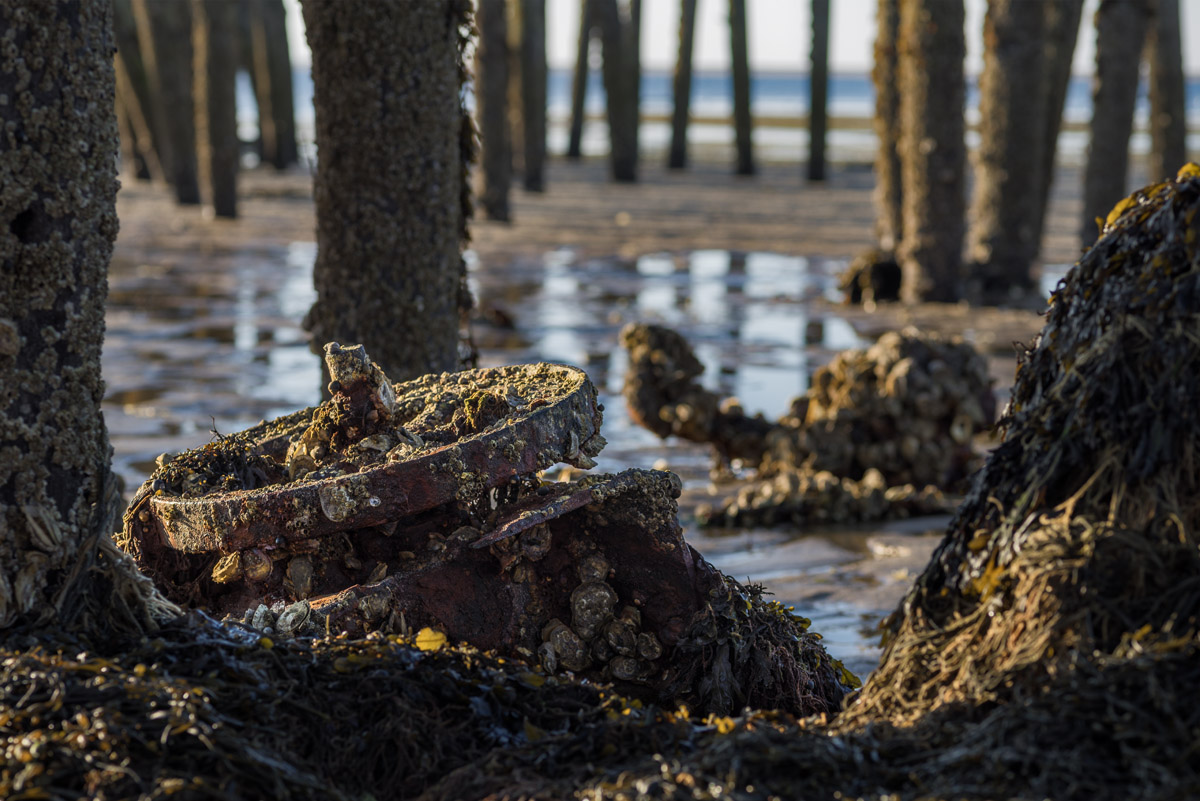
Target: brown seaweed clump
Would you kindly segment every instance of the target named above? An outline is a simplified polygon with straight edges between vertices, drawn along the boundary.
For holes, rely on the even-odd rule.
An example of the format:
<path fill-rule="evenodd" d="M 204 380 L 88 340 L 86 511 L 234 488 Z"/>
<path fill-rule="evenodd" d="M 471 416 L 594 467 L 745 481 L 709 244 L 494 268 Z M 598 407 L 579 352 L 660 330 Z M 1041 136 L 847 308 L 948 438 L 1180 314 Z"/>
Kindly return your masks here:
<path fill-rule="evenodd" d="M 9 799 L 66 798 L 136 798 L 313 799 L 412 798 L 449 771 L 485 757 L 491 749 L 536 741 L 579 724 L 635 711 L 626 699 L 583 682 L 562 681 L 532 668 L 465 646 L 376 634 L 363 639 L 332 638 L 315 641 L 274 641 L 255 632 L 220 626 L 194 612 L 157 631 L 153 639 L 107 645 L 112 653 L 50 643 L 23 650 L 6 643 L 0 650 L 0 795 Z"/>
<path fill-rule="evenodd" d="M 976 462 L 971 439 L 992 423 L 994 402 L 985 360 L 966 342 L 911 330 L 887 333 L 869 348 L 844 351 L 815 373 L 808 393 L 793 400 L 789 413 L 775 423 L 746 415 L 734 399 L 722 399 L 695 382 L 704 369 L 680 334 L 660 326 L 631 324 L 622 331 L 621 342 L 630 352 L 631 365 L 623 391 L 633 419 L 662 437 L 673 435 L 712 444 L 719 458 L 756 465 L 756 479 L 718 509 L 702 511 L 701 521 L 711 525 L 769 525 L 787 522 L 853 522 L 946 511 L 949 506 L 941 491 L 958 489 Z"/>

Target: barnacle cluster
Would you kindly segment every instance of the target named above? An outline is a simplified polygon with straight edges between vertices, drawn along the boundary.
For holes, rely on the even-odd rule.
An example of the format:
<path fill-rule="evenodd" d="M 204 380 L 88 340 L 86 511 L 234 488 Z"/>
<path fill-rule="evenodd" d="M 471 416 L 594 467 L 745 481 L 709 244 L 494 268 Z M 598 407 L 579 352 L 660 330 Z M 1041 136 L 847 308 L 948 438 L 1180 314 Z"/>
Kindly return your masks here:
<path fill-rule="evenodd" d="M 560 667 L 573 671 L 581 671 L 593 666 L 602 666 L 606 677 L 623 681 L 643 681 L 653 673 L 664 649 L 654 632 L 642 631 L 642 614 L 636 606 L 626 605 L 617 612 L 618 594 L 606 581 L 611 570 L 609 563 L 600 553 L 594 552 L 579 560 L 578 571 L 580 583 L 570 594 L 571 621 L 569 626 L 555 617 L 542 628 L 542 645 L 538 651 L 543 668 L 552 673 Z"/>
<path fill-rule="evenodd" d="M 951 503 L 942 491 L 933 485 L 916 486 L 912 484 L 888 486 L 878 470 L 870 467 L 858 481 L 823 469 L 780 469 L 771 477 L 747 483 L 722 505 L 700 504 L 697 508 L 697 518 L 703 525 L 776 525 L 788 523 L 851 523 L 945 513 Z"/>
<path fill-rule="evenodd" d="M 947 507 L 941 491 L 957 489 L 976 462 L 971 439 L 993 422 L 994 403 L 985 360 L 968 342 L 909 329 L 887 333 L 869 347 L 844 351 L 814 373 L 809 391 L 793 400 L 788 413 L 775 423 L 746 415 L 735 399 L 722 399 L 695 382 L 704 369 L 679 334 L 658 326 L 631 324 L 622 333 L 622 343 L 630 350 L 631 362 L 624 392 L 634 418 L 660 436 L 674 435 L 712 443 L 719 456 L 756 466 L 755 480 L 717 510 L 705 510 L 701 518 L 711 525 L 746 525 L 812 521 L 849 522 L 942 511 Z"/>

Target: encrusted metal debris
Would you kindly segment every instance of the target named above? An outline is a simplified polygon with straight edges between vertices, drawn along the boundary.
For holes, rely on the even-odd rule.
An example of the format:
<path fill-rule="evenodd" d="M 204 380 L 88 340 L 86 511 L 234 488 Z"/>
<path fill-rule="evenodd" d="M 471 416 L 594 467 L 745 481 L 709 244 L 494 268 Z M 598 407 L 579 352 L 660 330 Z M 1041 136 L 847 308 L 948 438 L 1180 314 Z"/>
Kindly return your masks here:
<path fill-rule="evenodd" d="M 974 464 L 973 437 L 992 423 L 995 404 L 984 359 L 966 342 L 908 330 L 886 334 L 868 348 L 844 351 L 815 373 L 808 393 L 793 400 L 789 412 L 776 422 L 746 414 L 735 399 L 721 397 L 698 384 L 703 367 L 681 335 L 660 326 L 631 324 L 622 331 L 621 342 L 631 353 L 624 394 L 633 418 L 656 434 L 711 443 L 721 460 L 738 460 L 756 468 L 755 480 L 719 509 L 703 511 L 702 521 L 716 525 L 764 525 L 786 522 L 853 522 L 947 510 L 942 489 L 956 489 Z"/>

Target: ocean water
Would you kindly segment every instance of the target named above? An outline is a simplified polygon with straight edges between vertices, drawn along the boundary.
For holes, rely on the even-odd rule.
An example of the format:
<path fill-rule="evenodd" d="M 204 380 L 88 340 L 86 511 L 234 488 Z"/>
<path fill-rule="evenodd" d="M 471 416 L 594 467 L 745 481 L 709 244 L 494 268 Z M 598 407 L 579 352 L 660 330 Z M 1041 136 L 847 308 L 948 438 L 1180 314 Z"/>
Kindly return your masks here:
<path fill-rule="evenodd" d="M 752 75 L 751 94 L 753 115 L 764 123 L 754 133 L 755 146 L 761 159 L 800 160 L 806 156 L 807 133 L 796 124 L 779 126 L 808 113 L 809 77 L 806 73 L 762 72 Z M 874 157 L 875 139 L 870 125 L 875 94 L 868 74 L 837 74 L 830 76 L 829 115 L 854 122 L 829 131 L 830 158 L 841 161 L 869 161 Z M 692 82 L 692 117 L 721 120 L 721 124 L 693 124 L 689 129 L 690 141 L 699 147 L 731 147 L 733 142 L 732 117 L 732 84 L 730 74 L 722 72 L 697 72 Z M 666 71 L 646 71 L 641 79 L 642 115 L 641 144 L 646 151 L 664 150 L 670 139 L 669 124 L 660 120 L 670 115 L 673 105 L 672 75 Z M 565 153 L 569 121 L 572 70 L 551 69 L 548 76 L 548 143 L 551 153 Z M 590 71 L 586 106 L 589 118 L 584 128 L 583 149 L 587 156 L 607 153 L 607 134 L 602 121 L 605 95 L 599 70 Z M 306 67 L 293 70 L 296 115 L 303 153 L 313 158 L 314 121 L 312 76 Z M 1069 85 L 1064 114 L 1067 124 L 1086 124 L 1091 114 L 1091 76 L 1074 76 Z M 257 136 L 257 111 L 247 74 L 240 73 L 238 91 L 240 133 L 245 141 Z M 1145 131 L 1149 113 L 1147 82 L 1142 79 L 1131 146 L 1135 153 L 1149 152 L 1149 138 Z M 1059 148 L 1064 160 L 1078 163 L 1086 151 L 1086 132 L 1066 130 L 1060 135 Z M 1190 129 L 1200 129 L 1200 78 L 1192 77 L 1186 82 L 1186 106 Z M 967 121 L 978 120 L 978 86 L 973 77 L 967 84 Z M 1200 133 L 1190 133 L 1189 150 L 1200 150 Z"/>

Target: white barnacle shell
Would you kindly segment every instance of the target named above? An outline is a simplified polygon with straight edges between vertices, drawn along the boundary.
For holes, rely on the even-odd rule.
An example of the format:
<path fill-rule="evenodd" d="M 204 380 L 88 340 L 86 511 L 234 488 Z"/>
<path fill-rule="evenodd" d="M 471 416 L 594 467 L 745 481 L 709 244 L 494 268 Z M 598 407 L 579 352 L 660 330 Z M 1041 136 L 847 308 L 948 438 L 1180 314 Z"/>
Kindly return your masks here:
<path fill-rule="evenodd" d="M 266 605 L 260 603 L 253 613 L 251 619 L 251 625 L 255 628 L 261 631 L 273 626 L 275 622 L 274 616 Z"/>
<path fill-rule="evenodd" d="M 276 627 L 280 634 L 287 636 L 292 636 L 298 633 L 311 616 L 311 607 L 307 600 L 302 600 L 288 606 L 279 616 L 276 623 Z"/>

